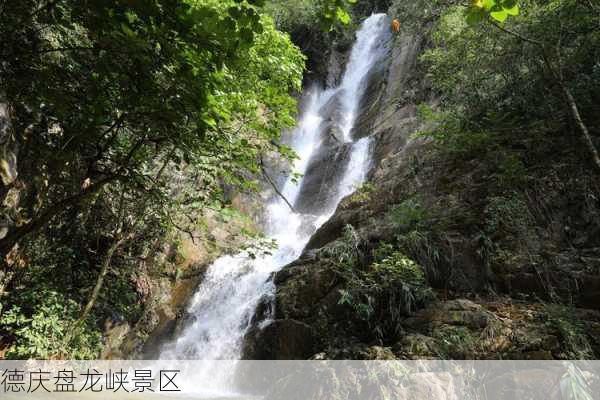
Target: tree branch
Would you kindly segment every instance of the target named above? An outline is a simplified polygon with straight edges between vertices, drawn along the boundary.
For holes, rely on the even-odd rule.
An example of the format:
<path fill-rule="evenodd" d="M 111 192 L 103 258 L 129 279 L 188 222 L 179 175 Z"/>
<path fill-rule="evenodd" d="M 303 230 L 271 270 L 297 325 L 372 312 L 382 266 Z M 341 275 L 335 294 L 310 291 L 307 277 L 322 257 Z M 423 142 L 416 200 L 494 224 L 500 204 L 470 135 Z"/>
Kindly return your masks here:
<path fill-rule="evenodd" d="M 526 37 L 519 33 L 515 31 L 509 30 L 509 29 L 502 26 L 496 22 L 490 19 L 487 21 L 500 30 L 506 33 L 518 38 L 523 41 L 533 44 L 542 48 L 543 49 L 544 48 L 543 43 L 537 40 Z"/>
<path fill-rule="evenodd" d="M 68 197 L 49 207 L 36 218 L 23 225 L 19 226 L 8 233 L 6 237 L 0 240 L 0 263 L 2 263 L 5 255 L 11 250 L 16 243 L 31 233 L 42 227 L 58 214 L 66 208 L 88 197 L 102 189 L 107 184 L 120 178 L 120 175 L 112 175 L 98 181 L 87 188 L 76 194 Z"/>
<path fill-rule="evenodd" d="M 261 171 L 263 175 L 279 197 L 283 200 L 293 213 L 297 213 L 293 206 L 278 188 L 266 171 L 264 167 L 264 164 L 263 159 L 261 154 L 260 159 L 260 165 Z"/>
<path fill-rule="evenodd" d="M 78 331 L 79 327 L 83 324 L 94 306 L 100 293 L 105 277 L 107 274 L 112 261 L 113 256 L 118 249 L 127 239 L 126 237 L 120 237 L 109 247 L 102 263 L 101 269 L 96 281 L 96 283 L 88 300 L 79 317 L 72 325 L 64 340 L 65 347 L 69 345 L 75 335 L 79 333 Z"/>

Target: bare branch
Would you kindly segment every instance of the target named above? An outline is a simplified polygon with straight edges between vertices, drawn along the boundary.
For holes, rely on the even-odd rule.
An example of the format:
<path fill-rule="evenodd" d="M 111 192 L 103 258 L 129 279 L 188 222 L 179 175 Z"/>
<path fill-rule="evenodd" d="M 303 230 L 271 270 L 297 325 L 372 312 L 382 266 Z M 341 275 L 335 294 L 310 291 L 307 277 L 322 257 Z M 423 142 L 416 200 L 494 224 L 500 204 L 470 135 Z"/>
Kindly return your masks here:
<path fill-rule="evenodd" d="M 293 206 L 283 194 L 277 187 L 277 186 L 265 170 L 262 155 L 260 157 L 260 165 L 261 171 L 263 175 L 279 197 L 283 200 L 293 213 L 297 213 Z"/>

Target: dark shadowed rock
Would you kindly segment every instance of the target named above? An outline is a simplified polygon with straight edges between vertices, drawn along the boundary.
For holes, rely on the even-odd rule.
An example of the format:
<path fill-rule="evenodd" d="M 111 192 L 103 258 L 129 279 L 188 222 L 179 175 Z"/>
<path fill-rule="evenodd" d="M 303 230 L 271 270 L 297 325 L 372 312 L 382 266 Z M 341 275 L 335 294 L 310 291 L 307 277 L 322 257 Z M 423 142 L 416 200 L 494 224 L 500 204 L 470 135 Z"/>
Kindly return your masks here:
<path fill-rule="evenodd" d="M 589 274 L 584 276 L 580 284 L 581 289 L 580 296 L 580 302 L 583 307 L 587 307 L 595 309 L 600 309 L 600 276 L 594 275 Z"/>
<path fill-rule="evenodd" d="M 301 319 L 308 318 L 316 312 L 316 306 L 332 292 L 338 282 L 338 277 L 331 267 L 331 266 L 325 263 L 316 263 L 308 262 L 308 263 L 286 268 L 275 275 L 275 282 L 277 286 L 276 299 L 276 318 L 288 318 Z"/>
<path fill-rule="evenodd" d="M 314 210 L 327 210 L 333 207 L 336 195 L 337 186 L 335 183 L 340 181 L 343 177 L 347 165 L 348 165 L 351 147 L 348 143 L 335 147 L 325 147 L 311 158 L 310 162 L 303 179 L 298 198 L 294 206 L 297 211 L 303 213 L 309 213 Z"/>
<path fill-rule="evenodd" d="M 308 359 L 314 352 L 316 339 L 314 329 L 305 323 L 290 319 L 272 321 L 262 328 L 258 327 L 252 328 L 246 335 L 243 355 L 243 359 L 272 360 L 299 359 Z"/>
<path fill-rule="evenodd" d="M 383 96 L 383 89 L 386 85 L 387 63 L 377 64 L 372 68 L 363 84 L 365 85 L 364 94 L 359 105 L 360 112 L 351 133 L 352 138 L 355 140 L 368 136 L 373 132 L 374 125 L 378 117 Z"/>

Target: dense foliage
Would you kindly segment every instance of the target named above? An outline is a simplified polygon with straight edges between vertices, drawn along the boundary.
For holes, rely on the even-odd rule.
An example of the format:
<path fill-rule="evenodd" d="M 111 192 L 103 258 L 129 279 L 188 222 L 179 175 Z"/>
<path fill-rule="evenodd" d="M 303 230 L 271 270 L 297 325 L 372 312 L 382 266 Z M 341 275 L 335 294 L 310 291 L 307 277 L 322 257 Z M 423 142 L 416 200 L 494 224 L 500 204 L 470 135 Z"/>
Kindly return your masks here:
<path fill-rule="evenodd" d="M 170 233 L 195 225 L 203 209 L 227 210 L 225 191 L 257 189 L 252 175 L 260 172 L 262 157 L 273 152 L 292 159 L 295 154 L 278 141 L 281 130 L 293 123 L 296 106 L 292 93 L 300 90 L 305 57 L 283 31 L 287 31 L 314 64 L 322 64 L 332 41 L 352 35 L 351 8 L 357 0 L 118 0 L 81 2 L 73 0 L 0 1 L 0 104 L 10 109 L 18 151 L 18 180 L 0 186 L 6 230 L 0 237 L 0 351 L 13 358 L 50 357 L 93 358 L 99 355 L 104 322 L 140 319 L 145 295 L 143 272 Z M 484 269 L 514 261 L 518 240 L 530 235 L 535 223 L 525 189 L 554 169 L 580 203 L 598 201 L 586 181 L 589 171 L 600 166 L 597 152 L 600 116 L 600 5 L 594 0 L 480 0 L 393 1 L 392 14 L 401 21 L 401 30 L 417 32 L 425 49 L 418 66 L 428 96 L 414 99 L 437 106 L 419 106 L 419 115 L 438 152 L 434 155 L 456 168 L 447 174 L 477 166 L 483 177 L 475 177 L 485 188 L 469 210 L 450 204 L 440 211 L 415 195 L 391 207 L 390 215 L 398 235 L 368 252 L 349 227 L 342 242 L 324 254 L 344 284 L 340 301 L 381 341 L 397 335 L 399 320 L 431 299 L 430 283 L 449 282 L 442 237 L 460 225 L 476 245 Z M 352 198 L 365 203 L 376 189 L 366 183 Z M 574 337 L 568 323 L 557 324 L 557 328 Z M 564 182 L 578 174 L 576 186 Z M 570 351 L 579 358 L 590 352 Z M 363 9 L 375 10 L 375 0 Z M 573 339 L 573 347 L 585 347 Z"/>
<path fill-rule="evenodd" d="M 434 46 L 423 56 L 434 87 L 441 95 L 443 103 L 443 129 L 438 130 L 438 138 L 452 149 L 454 142 L 464 150 L 467 144 L 477 145 L 486 141 L 490 144 L 489 131 L 507 129 L 529 129 L 552 131 L 562 129 L 576 139 L 572 150 L 588 153 L 582 157 L 590 168 L 599 168 L 595 140 L 598 111 L 600 39 L 597 27 L 600 16 L 594 3 L 569 0 L 551 1 L 522 1 L 520 14 L 510 19 L 503 25 L 492 19 L 483 19 L 476 23 L 464 18 L 465 12 L 469 15 L 472 11 L 460 5 L 439 7 L 438 11 L 441 15 L 433 33 Z"/>
<path fill-rule="evenodd" d="M 333 29 L 340 24 L 345 25 L 349 24 L 351 20 L 351 7 L 358 3 L 359 0 L 270 0 L 266 4 L 266 10 L 274 17 L 278 24 L 289 32 L 293 30 L 295 25 L 299 25 L 308 22 L 312 24 L 320 22 L 321 26 L 327 30 Z"/>
<path fill-rule="evenodd" d="M 100 320 L 114 313 L 135 319 L 136 311 L 130 307 L 137 295 L 132 280 L 136 265 L 167 232 L 181 225 L 182 215 L 188 214 L 193 222 L 193 211 L 224 200 L 223 185 L 253 189 L 250 174 L 258 171 L 260 156 L 273 151 L 293 158 L 292 151 L 277 143 L 281 129 L 293 123 L 296 106 L 291 94 L 300 89 L 304 58 L 286 35 L 277 30 L 269 17 L 263 15 L 260 1 L 175 0 L 137 1 L 114 0 L 89 2 L 28 0 L 1 3 L 0 18 L 2 104 L 10 104 L 18 150 L 18 179 L 1 189 L 2 199 L 19 197 L 16 206 L 4 211 L 9 214 L 8 232 L 0 238 L 0 252 L 3 262 L 0 288 L 7 288 L 10 296 L 3 298 L 2 337 L 13 344 L 9 353 L 12 357 L 46 357 L 52 354 L 74 357 L 94 356 L 58 342 L 68 328 L 81 327 L 97 328 Z M 53 343 L 39 342 L 39 336 L 52 337 Z M 39 319 L 48 320 L 43 327 L 33 322 Z M 31 290 L 38 282 L 44 282 L 44 288 Z M 111 285 L 102 285 L 106 276 Z M 88 317 L 93 308 L 100 311 Z M 96 300 L 104 305 L 95 308 Z"/>
<path fill-rule="evenodd" d="M 448 299 L 480 297 L 476 302 L 523 301 L 528 312 L 542 306 L 546 327 L 561 341 L 547 356 L 557 358 L 591 358 L 597 350 L 594 331 L 573 313 L 577 307 L 596 308 L 597 301 L 587 301 L 590 291 L 579 274 L 597 275 L 597 261 L 600 220 L 597 151 L 600 141 L 599 118 L 600 8 L 596 1 L 557 0 L 553 1 L 394 1 L 389 15 L 401 22 L 401 31 L 395 38 L 394 51 L 402 68 L 402 84 L 396 99 L 398 109 L 419 103 L 420 139 L 403 148 L 402 155 L 392 155 L 379 165 L 373 181 L 360 187 L 338 213 L 334 221 L 352 221 L 336 241 L 322 249 L 315 266 L 325 263 L 340 276 L 335 285 L 343 309 L 321 314 L 314 326 L 327 336 L 327 346 L 349 348 L 343 341 L 390 346 L 396 356 L 431 356 L 449 358 L 495 357 L 520 358 L 522 347 L 509 354 L 485 346 L 488 335 L 495 336 L 493 323 L 482 332 L 470 327 L 441 324 L 426 313 L 443 308 Z M 427 304 L 432 285 L 437 304 L 412 316 L 425 324 L 417 329 L 408 315 Z M 416 346 L 431 349 L 403 352 L 412 345 L 407 339 L 409 331 L 420 333 L 412 339 Z M 388 198 L 396 199 L 379 219 L 376 214 Z M 420 55 L 414 66 L 408 66 L 414 47 Z M 524 343 L 536 336 L 527 331 Z M 396 126 L 398 137 L 406 134 Z"/>

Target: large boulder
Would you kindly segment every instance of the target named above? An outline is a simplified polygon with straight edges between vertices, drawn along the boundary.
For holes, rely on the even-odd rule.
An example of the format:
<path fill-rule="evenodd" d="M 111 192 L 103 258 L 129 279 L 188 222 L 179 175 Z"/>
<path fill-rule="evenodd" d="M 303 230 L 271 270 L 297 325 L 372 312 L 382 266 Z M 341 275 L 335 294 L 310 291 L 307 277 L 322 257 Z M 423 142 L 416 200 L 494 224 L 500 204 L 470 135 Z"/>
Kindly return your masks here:
<path fill-rule="evenodd" d="M 289 318 L 304 319 L 308 318 L 315 313 L 315 309 L 334 289 L 338 281 L 338 277 L 329 264 L 316 262 L 312 259 L 307 260 L 299 262 L 295 265 L 285 269 L 279 272 L 275 275 L 274 282 L 277 288 L 276 297 L 276 314 L 278 318 Z"/>
<path fill-rule="evenodd" d="M 310 214 L 318 210 L 320 212 L 331 209 L 335 204 L 337 186 L 335 183 L 340 181 L 343 177 L 347 166 L 350 160 L 351 144 L 340 144 L 339 146 L 333 147 L 325 147 L 311 158 L 309 165 L 305 173 L 297 200 L 294 206 L 298 212 Z"/>
<path fill-rule="evenodd" d="M 257 326 L 252 328 L 246 335 L 243 352 L 243 359 L 268 360 L 307 359 L 314 353 L 316 341 L 315 333 L 312 327 L 302 322 L 291 319 L 284 319 L 282 320 L 275 320 L 268 322 L 266 326 Z"/>

